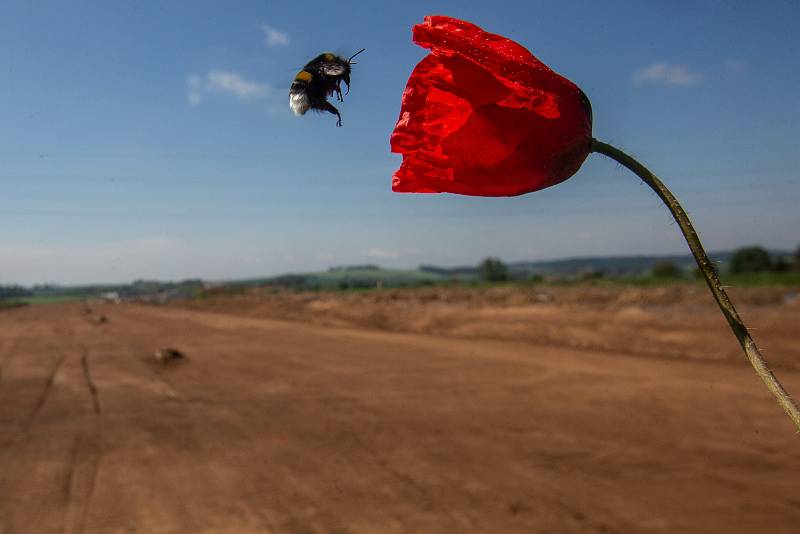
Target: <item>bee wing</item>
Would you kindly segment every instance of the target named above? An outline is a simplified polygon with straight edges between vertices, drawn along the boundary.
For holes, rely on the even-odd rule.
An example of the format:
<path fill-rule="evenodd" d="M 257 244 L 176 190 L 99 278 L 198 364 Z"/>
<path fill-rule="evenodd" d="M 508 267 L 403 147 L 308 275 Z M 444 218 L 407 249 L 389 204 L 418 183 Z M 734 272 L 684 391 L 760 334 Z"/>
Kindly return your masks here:
<path fill-rule="evenodd" d="M 331 62 L 323 62 L 320 67 L 320 70 L 324 75 L 333 77 L 334 76 L 341 76 L 345 71 L 345 66 L 339 63 Z"/>

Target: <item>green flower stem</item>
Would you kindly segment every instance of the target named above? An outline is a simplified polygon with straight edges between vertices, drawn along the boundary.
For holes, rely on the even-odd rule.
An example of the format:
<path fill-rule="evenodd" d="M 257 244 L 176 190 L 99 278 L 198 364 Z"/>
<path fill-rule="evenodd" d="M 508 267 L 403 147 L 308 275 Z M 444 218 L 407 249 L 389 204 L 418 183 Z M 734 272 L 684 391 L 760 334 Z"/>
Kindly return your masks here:
<path fill-rule="evenodd" d="M 592 143 L 592 151 L 602 154 L 616 161 L 630 170 L 642 179 L 664 202 L 678 224 L 701 271 L 715 299 L 752 366 L 793 422 L 799 432 L 800 430 L 800 409 L 769 368 L 723 287 L 686 213 L 677 200 L 658 177 L 637 161 L 617 148 L 594 139 Z"/>

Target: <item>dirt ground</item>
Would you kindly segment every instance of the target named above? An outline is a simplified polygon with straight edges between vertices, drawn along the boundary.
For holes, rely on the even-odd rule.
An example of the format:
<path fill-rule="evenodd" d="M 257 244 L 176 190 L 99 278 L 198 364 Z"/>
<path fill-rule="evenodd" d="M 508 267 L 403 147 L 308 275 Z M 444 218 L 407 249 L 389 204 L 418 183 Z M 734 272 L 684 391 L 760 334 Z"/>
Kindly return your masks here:
<path fill-rule="evenodd" d="M 338 533 L 503 532 L 684 532 L 795 533 L 800 522 L 800 437 L 725 334 L 722 319 L 700 292 L 675 301 L 656 292 L 560 294 L 442 293 L 390 292 L 353 295 L 253 295 L 212 298 L 194 307 L 94 304 L 90 314 L 80 305 L 47 305 L 0 311 L 0 533 L 334 532 Z M 800 310 L 792 294 L 778 291 L 738 295 L 743 314 L 761 329 L 755 331 L 789 391 L 800 391 L 796 326 Z M 187 356 L 165 365 L 154 360 L 155 350 L 174 346 Z"/>

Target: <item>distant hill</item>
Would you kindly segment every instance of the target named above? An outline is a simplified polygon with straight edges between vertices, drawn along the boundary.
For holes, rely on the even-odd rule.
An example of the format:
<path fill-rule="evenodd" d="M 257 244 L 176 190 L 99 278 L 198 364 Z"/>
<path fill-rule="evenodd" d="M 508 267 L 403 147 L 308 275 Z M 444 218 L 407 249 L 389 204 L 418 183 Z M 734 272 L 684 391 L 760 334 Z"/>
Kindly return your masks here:
<path fill-rule="evenodd" d="M 288 274 L 283 275 L 226 282 L 226 286 L 276 286 L 300 289 L 372 288 L 380 284 L 384 287 L 400 287 L 450 281 L 473 281 L 479 279 L 477 266 L 444 267 L 432 265 L 422 265 L 416 270 L 383 269 L 375 265 L 334 266 L 326 271 Z M 654 256 L 616 256 L 571 258 L 558 260 L 515 262 L 507 264 L 510 277 L 517 280 L 525 280 L 537 275 L 570 278 L 591 274 L 601 274 L 608 277 L 633 276 L 644 276 L 649 274 L 655 264 L 662 262 L 671 262 L 687 272 L 695 267 L 694 259 L 689 255 L 680 255 Z M 712 260 L 720 262 L 722 271 L 733 252 L 719 252 L 711 254 Z M 790 253 L 773 252 L 778 255 Z"/>
<path fill-rule="evenodd" d="M 613 277 L 620 276 L 643 276 L 650 273 L 654 265 L 661 262 L 670 262 L 687 271 L 694 269 L 696 265 L 692 255 L 653 255 L 580 257 L 555 260 L 513 262 L 507 263 L 510 276 L 515 279 L 525 279 L 535 275 L 550 276 L 573 277 L 593 273 L 601 273 L 605 276 Z M 477 266 L 440 267 L 422 264 L 419 269 L 424 272 L 433 273 L 446 278 L 468 279 L 477 277 Z M 724 272 L 733 253 L 732 251 L 709 252 L 712 261 L 716 262 L 720 271 Z M 792 252 L 778 250 L 769 252 L 774 257 L 790 257 Z"/>
<path fill-rule="evenodd" d="M 101 298 L 152 300 L 156 299 L 167 300 L 173 298 L 184 298 L 193 296 L 202 291 L 205 285 L 201 279 L 188 279 L 179 282 L 163 281 L 138 280 L 128 284 L 103 284 L 72 286 L 52 285 L 40 285 L 27 288 L 21 300 L 34 303 L 40 303 L 103 297 Z M 0 292 L 0 299 L 4 298 L 1 290 Z"/>
<path fill-rule="evenodd" d="M 293 273 L 270 277 L 232 281 L 224 284 L 230 286 L 276 286 L 303 289 L 334 289 L 373 288 L 379 285 L 386 287 L 403 287 L 444 281 L 448 278 L 434 273 L 412 270 L 384 269 L 371 265 L 366 266 L 340 267 L 332 268 L 327 271 L 302 273 Z"/>
<path fill-rule="evenodd" d="M 672 263 L 685 270 L 695 269 L 696 264 L 694 259 L 691 255 L 643 256 L 582 257 L 548 261 L 532 262 L 517 262 L 508 265 L 513 276 L 529 277 L 534 274 L 564 276 L 577 276 L 588 273 L 601 273 L 606 276 L 639 276 L 649 274 L 654 266 L 659 263 L 666 262 Z M 723 266 L 728 262 L 733 253 L 727 252 L 709 253 L 712 260 Z"/>

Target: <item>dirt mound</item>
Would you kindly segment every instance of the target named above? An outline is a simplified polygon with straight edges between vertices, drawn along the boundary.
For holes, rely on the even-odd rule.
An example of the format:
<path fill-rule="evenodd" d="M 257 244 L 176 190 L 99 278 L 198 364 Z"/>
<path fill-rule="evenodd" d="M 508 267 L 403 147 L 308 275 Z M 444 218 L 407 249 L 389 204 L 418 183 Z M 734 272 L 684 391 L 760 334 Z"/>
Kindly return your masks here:
<path fill-rule="evenodd" d="M 591 286 L 509 286 L 491 287 L 433 287 L 352 292 L 301 292 L 255 289 L 240 295 L 220 295 L 176 305 L 252 317 L 275 318 L 335 326 L 363 327 L 387 331 L 425 333 L 448 336 L 522 341 L 538 345 L 570 347 L 649 356 L 703 360 L 744 361 L 740 349 L 707 289 L 701 285 L 678 285 L 659 287 Z M 800 366 L 800 347 L 792 328 L 800 319 L 800 292 L 793 288 L 731 288 L 732 297 L 758 341 L 763 341 L 770 364 L 787 367 Z"/>

